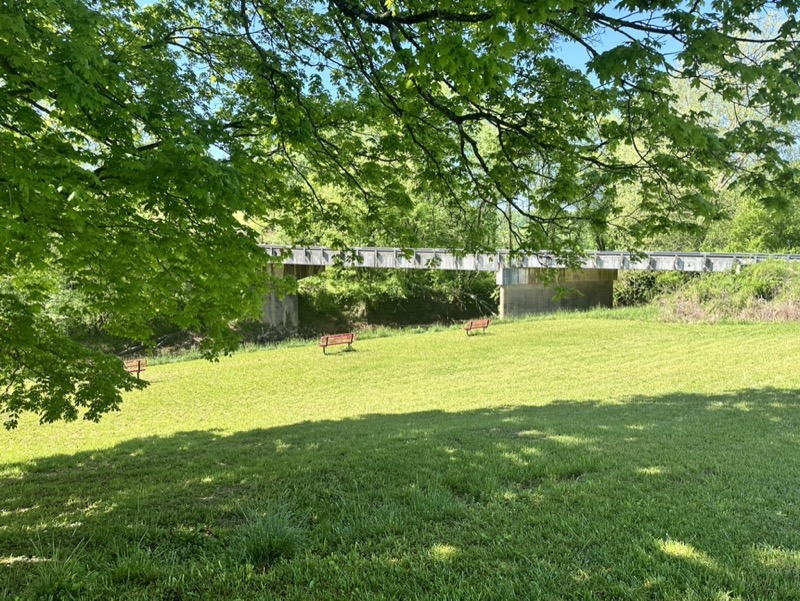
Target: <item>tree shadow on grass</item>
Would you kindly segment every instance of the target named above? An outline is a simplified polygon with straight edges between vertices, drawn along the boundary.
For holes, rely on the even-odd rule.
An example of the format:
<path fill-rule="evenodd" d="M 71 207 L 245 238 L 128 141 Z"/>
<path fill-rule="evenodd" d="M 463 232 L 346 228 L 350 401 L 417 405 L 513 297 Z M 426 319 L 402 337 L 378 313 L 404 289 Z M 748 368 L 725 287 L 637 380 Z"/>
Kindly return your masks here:
<path fill-rule="evenodd" d="M 714 396 L 688 395 L 631 398 L 626 403 L 576 402 L 452 413 L 437 411 L 397 415 L 369 415 L 350 420 L 314 422 L 231 434 L 205 430 L 129 440 L 110 449 L 0 467 L 0 596 L 16 590 L 29 597 L 63 595 L 128 598 L 274 594 L 289 598 L 343 598 L 361 590 L 361 597 L 494 598 L 532 597 L 549 598 L 708 598 L 728 594 L 749 598 L 799 598 L 800 580 L 800 397 L 796 390 L 764 389 Z M 288 516 L 300 542 L 297 551 L 253 568 L 245 552 L 248 516 L 277 514 Z"/>

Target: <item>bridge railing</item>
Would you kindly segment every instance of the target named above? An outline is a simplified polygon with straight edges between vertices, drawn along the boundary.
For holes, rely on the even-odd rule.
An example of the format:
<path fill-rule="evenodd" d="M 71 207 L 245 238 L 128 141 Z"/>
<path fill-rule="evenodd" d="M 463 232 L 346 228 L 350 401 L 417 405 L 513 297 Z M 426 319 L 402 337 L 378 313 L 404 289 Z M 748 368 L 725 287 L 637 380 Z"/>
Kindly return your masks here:
<path fill-rule="evenodd" d="M 429 269 L 496 272 L 504 268 L 560 268 L 566 266 L 565 262 L 550 252 L 521 255 L 502 250 L 495 253 L 461 253 L 445 249 L 411 249 L 372 247 L 357 247 L 344 252 L 324 247 L 303 247 L 297 248 L 273 245 L 262 245 L 266 252 L 277 259 L 283 258 L 283 264 L 325 266 L 341 265 L 368 268 L 407 269 Z M 800 261 L 800 254 L 772 254 L 657 252 L 633 253 L 614 251 L 588 252 L 579 267 L 587 269 L 670 271 L 697 272 L 721 272 L 733 270 L 742 266 L 772 259 Z"/>

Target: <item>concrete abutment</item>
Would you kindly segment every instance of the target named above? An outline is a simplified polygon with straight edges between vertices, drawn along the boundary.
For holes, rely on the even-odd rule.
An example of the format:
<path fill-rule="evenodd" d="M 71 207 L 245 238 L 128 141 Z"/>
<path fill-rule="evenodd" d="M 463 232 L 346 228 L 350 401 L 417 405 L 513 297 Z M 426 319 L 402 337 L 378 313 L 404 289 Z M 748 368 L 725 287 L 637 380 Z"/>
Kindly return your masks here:
<path fill-rule="evenodd" d="M 560 310 L 587 310 L 598 306 L 609 307 L 613 306 L 613 284 L 617 277 L 617 271 L 605 269 L 562 269 L 550 270 L 535 268 L 502 268 L 497 273 L 497 283 L 500 288 L 499 318 L 541 313 L 548 313 Z"/>
<path fill-rule="evenodd" d="M 286 294 L 282 295 L 272 292 L 267 295 L 264 303 L 262 313 L 262 323 L 269 328 L 280 328 L 284 330 L 296 330 L 299 325 L 298 296 L 294 294 Z M 269 275 L 275 278 L 292 277 L 297 280 L 317 274 L 325 270 L 325 266 L 275 264 L 269 267 Z"/>

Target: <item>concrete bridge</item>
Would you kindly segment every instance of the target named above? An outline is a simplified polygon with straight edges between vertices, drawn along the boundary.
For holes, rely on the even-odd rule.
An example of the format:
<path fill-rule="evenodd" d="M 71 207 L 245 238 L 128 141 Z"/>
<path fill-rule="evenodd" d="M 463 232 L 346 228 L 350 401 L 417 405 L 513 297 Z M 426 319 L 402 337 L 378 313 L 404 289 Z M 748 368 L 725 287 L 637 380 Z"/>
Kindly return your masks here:
<path fill-rule="evenodd" d="M 292 276 L 298 279 L 312 275 L 334 265 L 363 268 L 400 269 L 429 269 L 495 272 L 500 292 L 499 317 L 568 310 L 586 309 L 598 306 L 611 306 L 613 301 L 613 285 L 619 270 L 703 272 L 725 272 L 770 259 L 800 261 L 799 255 L 652 252 L 635 254 L 616 251 L 589 252 L 578 265 L 568 267 L 561 259 L 549 252 L 521 255 L 502 250 L 494 253 L 460 253 L 443 249 L 413 249 L 362 247 L 345 252 L 323 247 L 292 248 L 283 246 L 265 245 L 264 249 L 275 261 L 271 272 L 277 276 Z M 290 296 L 280 299 L 271 294 L 264 307 L 264 323 L 292 328 L 298 325 L 297 298 Z"/>

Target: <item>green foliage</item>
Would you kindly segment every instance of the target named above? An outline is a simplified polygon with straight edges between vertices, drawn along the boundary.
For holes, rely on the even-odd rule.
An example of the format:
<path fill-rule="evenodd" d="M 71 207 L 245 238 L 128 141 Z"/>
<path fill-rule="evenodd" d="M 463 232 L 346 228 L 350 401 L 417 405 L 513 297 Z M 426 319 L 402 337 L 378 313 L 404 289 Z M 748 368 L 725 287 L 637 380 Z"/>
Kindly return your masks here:
<path fill-rule="evenodd" d="M 77 600 L 82 598 L 82 594 L 87 589 L 86 574 L 82 566 L 75 560 L 62 561 L 56 556 L 53 561 L 42 564 L 38 567 L 34 586 L 32 591 L 34 599 L 54 599 Z"/>
<path fill-rule="evenodd" d="M 701 303 L 725 303 L 735 309 L 744 308 L 755 302 L 773 300 L 785 293 L 790 293 L 795 290 L 800 269 L 792 264 L 777 261 L 769 263 L 762 263 L 745 268 L 739 273 L 710 274 L 699 279 L 686 289 L 686 293 Z"/>
<path fill-rule="evenodd" d="M 149 552 L 137 544 L 129 544 L 117 552 L 109 567 L 109 580 L 116 585 L 131 585 L 141 587 L 145 587 L 164 578 L 168 572 L 164 567 L 170 563 L 170 557 L 165 557 L 163 553 Z"/>
<path fill-rule="evenodd" d="M 100 322 L 106 334 L 152 344 L 155 324 L 165 315 L 181 328 L 197 332 L 209 357 L 233 347 L 235 338 L 227 324 L 235 318 L 255 313 L 266 286 L 260 270 L 265 261 L 255 244 L 255 236 L 237 217 L 264 211 L 258 202 L 247 196 L 241 176 L 227 164 L 212 157 L 208 148 L 225 137 L 222 125 L 206 105 L 211 89 L 194 68 L 159 40 L 166 34 L 168 15 L 180 20 L 176 7 L 73 0 L 56 3 L 36 0 L 21 5 L 0 3 L 0 187 L 6 201 L 0 204 L 0 317 L 2 324 L 0 351 L 0 407 L 6 426 L 14 426 L 20 413 L 30 411 L 45 421 L 83 417 L 94 420 L 119 406 L 119 392 L 138 385 L 125 374 L 120 362 L 81 343 L 74 325 Z"/>
<path fill-rule="evenodd" d="M 478 273 L 401 270 L 389 271 L 361 270 L 347 270 L 342 272 L 329 272 L 300 281 L 300 308 L 304 327 L 315 331 L 349 330 L 358 324 L 400 326 L 452 321 L 496 313 L 496 301 L 493 297 L 496 290 L 493 274 Z"/>
<path fill-rule="evenodd" d="M 740 273 L 707 274 L 690 280 L 686 285 L 664 298 L 661 303 L 670 318 L 716 320 L 722 319 L 767 320 L 800 320 L 800 266 L 783 261 L 767 261 L 743 268 Z"/>
<path fill-rule="evenodd" d="M 618 276 L 614 283 L 614 307 L 630 307 L 649 304 L 657 298 L 670 292 L 674 291 L 693 278 L 695 274 L 687 274 L 680 272 L 666 272 L 622 270 L 618 272 Z"/>
<path fill-rule="evenodd" d="M 703 249 L 710 250 L 736 252 L 779 253 L 792 253 L 800 251 L 800 211 L 796 198 L 787 205 L 777 209 L 769 209 L 760 202 L 751 198 L 737 197 L 731 204 L 729 218 L 712 225 L 703 242 Z"/>
<path fill-rule="evenodd" d="M 41 422 L 50 422 L 62 419 L 75 419 L 82 410 L 86 419 L 97 421 L 104 412 L 117 409 L 121 400 L 120 391 L 141 388 L 144 384 L 126 374 L 120 361 L 75 342 L 70 336 L 68 329 L 70 312 L 63 310 L 52 314 L 52 292 L 58 291 L 57 283 L 36 271 L 21 270 L 13 277 L 0 278 L 0 382 L 4 388 L 0 409 L 4 415 L 6 427 L 15 427 L 22 413 L 30 411 L 39 414 Z"/>

